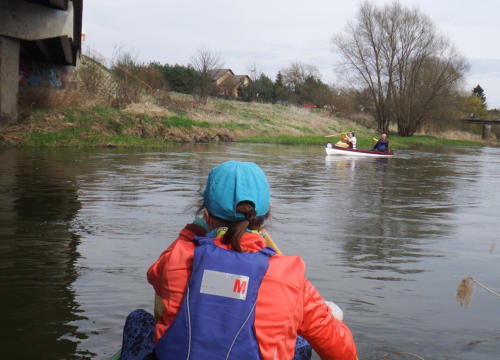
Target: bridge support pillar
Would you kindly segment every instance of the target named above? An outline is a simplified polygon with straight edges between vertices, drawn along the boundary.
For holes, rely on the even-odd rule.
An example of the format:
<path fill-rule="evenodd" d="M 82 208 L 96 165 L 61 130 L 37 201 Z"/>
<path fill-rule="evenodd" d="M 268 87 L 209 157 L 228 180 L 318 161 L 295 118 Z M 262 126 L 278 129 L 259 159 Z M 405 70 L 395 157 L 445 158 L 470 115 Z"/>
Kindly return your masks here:
<path fill-rule="evenodd" d="M 491 124 L 483 124 L 482 131 L 482 139 L 485 140 L 490 140 L 490 139 L 492 136 L 491 128 Z"/>
<path fill-rule="evenodd" d="M 20 41 L 9 37 L 0 36 L 0 125 L 15 122 L 17 121 L 17 107 L 18 99 L 19 77 Z"/>

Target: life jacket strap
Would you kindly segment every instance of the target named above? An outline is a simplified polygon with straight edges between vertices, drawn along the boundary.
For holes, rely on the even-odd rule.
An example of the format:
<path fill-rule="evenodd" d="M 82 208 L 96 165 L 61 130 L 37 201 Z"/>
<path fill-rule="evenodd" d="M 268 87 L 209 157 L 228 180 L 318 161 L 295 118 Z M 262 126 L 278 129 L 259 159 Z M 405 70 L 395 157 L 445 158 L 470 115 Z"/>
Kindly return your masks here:
<path fill-rule="evenodd" d="M 214 242 L 213 238 L 209 237 L 206 237 L 194 236 L 193 240 L 196 246 L 209 245 L 217 246 Z M 259 252 L 270 257 L 271 257 L 276 254 L 276 252 L 273 248 L 269 247 L 265 247 L 258 251 Z"/>

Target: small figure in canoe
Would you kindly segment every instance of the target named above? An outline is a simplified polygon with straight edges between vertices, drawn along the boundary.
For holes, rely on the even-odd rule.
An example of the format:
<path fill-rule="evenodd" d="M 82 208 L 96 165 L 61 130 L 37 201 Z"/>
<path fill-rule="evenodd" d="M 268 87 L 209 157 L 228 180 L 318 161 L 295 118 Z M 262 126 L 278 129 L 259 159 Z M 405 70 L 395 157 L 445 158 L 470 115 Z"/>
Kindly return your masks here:
<path fill-rule="evenodd" d="M 355 136 L 355 133 L 351 131 L 352 132 L 342 132 L 341 135 L 341 140 L 340 140 L 334 145 L 337 147 L 347 148 L 352 149 L 356 149 L 357 139 Z M 329 148 L 327 142 L 327 148 Z"/>
<path fill-rule="evenodd" d="M 357 139 L 355 136 L 355 133 L 351 131 L 347 134 L 347 138 L 346 139 L 342 139 L 348 144 L 348 148 L 352 149 L 356 149 Z"/>
<path fill-rule="evenodd" d="M 154 307 L 156 316 L 154 354 L 155 359 L 224 359 L 308 359 L 311 355 L 311 346 L 323 359 L 356 360 L 356 348 L 350 331 L 305 276 L 305 266 L 300 256 L 283 256 L 262 227 L 270 214 L 271 207 L 269 186 L 262 169 L 252 162 L 227 161 L 212 169 L 208 177 L 200 210 L 203 216 L 181 230 L 179 236 L 148 270 L 147 277 L 155 291 L 160 308 Z"/>
<path fill-rule="evenodd" d="M 372 149 L 372 151 L 383 152 L 389 152 L 389 141 L 386 133 L 382 133 L 381 136 L 381 137 L 376 143 Z"/>

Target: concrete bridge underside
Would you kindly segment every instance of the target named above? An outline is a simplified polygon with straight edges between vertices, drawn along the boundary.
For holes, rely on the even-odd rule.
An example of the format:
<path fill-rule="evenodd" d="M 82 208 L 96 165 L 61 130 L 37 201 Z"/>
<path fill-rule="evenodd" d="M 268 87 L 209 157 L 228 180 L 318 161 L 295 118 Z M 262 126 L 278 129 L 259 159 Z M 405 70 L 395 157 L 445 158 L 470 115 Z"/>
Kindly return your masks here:
<path fill-rule="evenodd" d="M 15 122 L 17 118 L 17 103 L 19 87 L 19 66 L 20 60 L 31 60 L 63 65 L 75 65 L 79 56 L 81 45 L 82 16 L 83 0 L 0 0 L 0 124 Z"/>
<path fill-rule="evenodd" d="M 463 121 L 470 123 L 478 124 L 482 125 L 482 139 L 485 140 L 490 140 L 492 136 L 492 125 L 500 125 L 500 120 L 491 120 L 471 119 L 463 119 Z"/>

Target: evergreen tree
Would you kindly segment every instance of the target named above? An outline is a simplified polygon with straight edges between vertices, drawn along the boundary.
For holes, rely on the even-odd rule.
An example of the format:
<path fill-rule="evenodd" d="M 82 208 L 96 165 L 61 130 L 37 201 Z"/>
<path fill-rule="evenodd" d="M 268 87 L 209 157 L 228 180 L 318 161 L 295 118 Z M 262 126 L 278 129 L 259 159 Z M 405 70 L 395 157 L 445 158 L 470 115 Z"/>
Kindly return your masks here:
<path fill-rule="evenodd" d="M 283 80 L 283 76 L 280 71 L 279 73 L 278 71 L 275 82 L 275 86 L 278 88 L 280 88 L 284 87 Z"/>
<path fill-rule="evenodd" d="M 318 107 L 322 108 L 330 102 L 332 92 L 328 85 L 324 83 L 320 79 L 313 76 L 308 76 L 300 88 L 300 92 L 298 98 L 299 103 L 306 103 L 313 104 Z"/>
<path fill-rule="evenodd" d="M 172 91 L 180 92 L 185 93 L 192 94 L 194 90 L 199 82 L 200 73 L 191 67 L 175 64 L 177 65 L 173 65 L 166 64 L 159 67 L 163 73 L 164 77 L 168 82 Z"/>
<path fill-rule="evenodd" d="M 262 102 L 271 103 L 275 103 L 276 99 L 275 85 L 274 85 L 272 80 L 264 74 L 262 73 L 260 77 L 256 82 L 256 89 L 258 96 L 258 100 Z"/>
<path fill-rule="evenodd" d="M 481 99 L 483 105 L 486 109 L 486 98 L 485 93 L 483 88 L 478 84 L 472 91 L 473 95 L 476 96 Z"/>
<path fill-rule="evenodd" d="M 285 85 L 283 76 L 281 72 L 278 72 L 276 76 L 275 83 L 274 82 L 275 98 L 275 102 L 279 101 L 282 102 L 289 102 L 291 95 L 291 94 L 289 90 Z"/>

